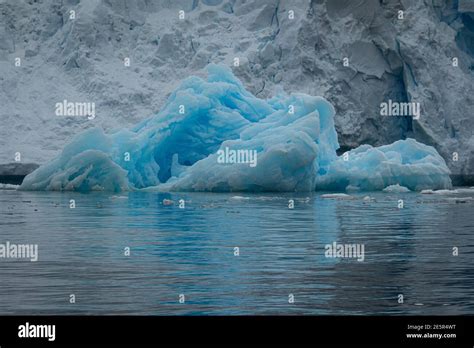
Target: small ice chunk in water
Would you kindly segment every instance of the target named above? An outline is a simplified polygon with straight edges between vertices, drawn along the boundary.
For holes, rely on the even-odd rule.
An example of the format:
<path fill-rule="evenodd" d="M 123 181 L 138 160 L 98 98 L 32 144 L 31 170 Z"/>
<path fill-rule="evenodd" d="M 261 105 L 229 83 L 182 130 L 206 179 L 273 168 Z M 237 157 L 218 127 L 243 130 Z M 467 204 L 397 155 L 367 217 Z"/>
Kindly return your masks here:
<path fill-rule="evenodd" d="M 402 193 L 409 192 L 411 191 L 407 188 L 398 184 L 394 185 L 390 185 L 385 188 L 382 190 L 383 192 L 394 193 Z"/>
<path fill-rule="evenodd" d="M 424 194 L 433 194 L 444 195 L 456 194 L 460 193 L 456 190 L 446 190 L 448 189 L 434 190 L 428 189 L 426 190 L 422 190 L 421 193 Z"/>
<path fill-rule="evenodd" d="M 20 186 L 21 185 L 6 184 L 0 183 L 0 190 L 17 190 Z"/>
<path fill-rule="evenodd" d="M 356 197 L 343 193 L 333 193 L 331 194 L 323 194 L 322 193 L 321 198 L 330 199 L 350 200 L 356 199 L 354 198 Z"/>

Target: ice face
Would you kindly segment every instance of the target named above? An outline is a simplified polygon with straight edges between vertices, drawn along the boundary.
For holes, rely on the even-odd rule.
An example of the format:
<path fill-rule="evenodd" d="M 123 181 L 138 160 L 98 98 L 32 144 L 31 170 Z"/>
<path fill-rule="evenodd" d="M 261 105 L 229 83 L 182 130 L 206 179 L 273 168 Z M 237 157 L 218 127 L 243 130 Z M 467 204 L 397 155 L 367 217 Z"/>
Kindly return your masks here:
<path fill-rule="evenodd" d="M 348 152 L 329 164 L 317 178 L 316 189 L 336 191 L 346 190 L 346 188 L 357 188 L 362 191 L 377 190 L 382 190 L 388 186 L 399 185 L 414 191 L 419 191 L 429 187 L 444 188 L 451 188 L 450 172 L 444 160 L 434 148 L 417 142 L 413 139 L 395 141 L 393 144 L 377 147 L 373 147 L 369 145 L 363 145 L 353 150 Z"/>
<path fill-rule="evenodd" d="M 282 93 L 268 100 L 259 99 L 248 92 L 228 68 L 210 64 L 207 79 L 190 77 L 172 94 L 160 112 L 131 128 L 108 134 L 97 128 L 82 133 L 66 146 L 59 157 L 28 175 L 20 188 L 27 190 L 73 190 L 82 191 L 99 190 L 116 191 L 140 189 L 154 189 L 166 191 L 288 191 L 343 190 L 348 186 L 364 190 L 380 190 L 389 185 L 399 184 L 414 190 L 447 188 L 451 185 L 448 168 L 434 148 L 419 143 L 411 139 L 376 148 L 365 144 L 339 158 L 336 153 L 339 146 L 334 124 L 334 107 L 323 98 L 296 93 L 290 95 Z"/>

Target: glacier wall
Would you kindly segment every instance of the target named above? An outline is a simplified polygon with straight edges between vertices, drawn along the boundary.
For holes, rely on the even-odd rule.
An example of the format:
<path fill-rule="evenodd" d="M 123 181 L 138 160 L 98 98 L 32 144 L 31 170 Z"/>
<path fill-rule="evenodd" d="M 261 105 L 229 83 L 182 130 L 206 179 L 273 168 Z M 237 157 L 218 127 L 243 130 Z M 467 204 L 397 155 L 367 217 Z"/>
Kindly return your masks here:
<path fill-rule="evenodd" d="M 124 1 L 54 0 L 32 1 L 2 0 L 0 6 L 0 117 L 4 126 L 0 127 L 0 165 L 13 162 L 16 151 L 22 154 L 22 163 L 46 163 L 59 154 L 66 143 L 83 130 L 98 127 L 112 133 L 117 126 L 130 127 L 162 107 L 168 97 L 183 79 L 191 75 L 204 76 L 208 63 L 218 63 L 232 66 L 235 57 L 240 57 L 240 67 L 233 67 L 234 73 L 254 95 L 265 99 L 274 94 L 277 88 L 326 97 L 336 108 L 335 124 L 342 152 L 364 144 L 378 146 L 409 138 L 435 147 L 461 184 L 474 184 L 474 118 L 472 112 L 474 101 L 474 11 L 470 0 L 357 0 L 198 0 Z M 65 99 L 96 102 L 97 116 L 93 121 L 81 118 L 59 118 L 54 115 L 54 104 Z M 379 104 L 388 100 L 420 102 L 422 114 L 418 121 L 408 117 L 379 117 Z M 178 20 L 178 10 L 185 10 L 186 20 Z M 124 57 L 131 58 L 131 67 L 124 67 Z M 74 21 L 69 18 L 69 10 L 77 12 Z M 21 58 L 21 68 L 14 65 L 16 58 Z M 344 57 L 349 58 L 349 66 L 342 65 Z M 398 19 L 398 11 L 403 11 L 404 19 Z M 289 19 L 289 11 L 294 11 L 294 20 Z M 453 57 L 458 58 L 458 66 L 453 66 Z M 454 161 L 453 152 L 460 154 Z"/>
<path fill-rule="evenodd" d="M 42 166 L 26 177 L 21 186 L 22 190 L 65 190 L 86 191 L 97 190 L 116 191 L 142 189 L 153 189 L 165 191 L 252 191 L 289 191 L 344 190 L 349 186 L 361 190 L 380 190 L 390 185 L 400 184 L 413 190 L 450 188 L 449 168 L 434 148 L 419 143 L 412 139 L 398 141 L 390 145 L 374 148 L 369 145 L 363 145 L 339 157 L 336 152 L 339 147 L 334 121 L 335 109 L 325 98 L 298 93 L 287 94 L 282 91 L 271 99 L 261 100 L 248 92 L 228 67 L 210 64 L 207 79 L 193 76 L 186 79 L 170 96 L 161 111 L 131 128 L 107 134 L 101 128 L 93 128 L 77 136 L 56 159 Z M 219 151 L 230 151 L 255 152 L 255 162 L 219 161 Z"/>

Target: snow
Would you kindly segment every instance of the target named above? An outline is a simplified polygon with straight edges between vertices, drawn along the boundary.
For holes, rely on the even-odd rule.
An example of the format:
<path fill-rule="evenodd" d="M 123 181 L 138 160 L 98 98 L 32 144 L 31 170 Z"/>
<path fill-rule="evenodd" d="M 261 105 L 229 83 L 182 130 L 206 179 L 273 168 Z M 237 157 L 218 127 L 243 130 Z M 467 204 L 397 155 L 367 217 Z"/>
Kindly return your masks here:
<path fill-rule="evenodd" d="M 376 148 L 365 144 L 351 151 L 345 156 L 337 157 L 336 151 L 339 145 L 334 123 L 335 109 L 325 98 L 298 93 L 288 94 L 282 92 L 269 100 L 260 99 L 251 94 L 226 66 L 210 64 L 207 79 L 193 76 L 186 79 L 170 96 L 161 111 L 130 129 L 124 129 L 108 134 L 99 128 L 90 129 L 75 137 L 57 158 L 28 175 L 20 188 L 26 190 L 65 190 L 88 191 L 94 190 L 119 191 L 152 188 L 163 191 L 307 191 L 320 190 L 341 191 L 348 187 L 364 190 L 381 190 L 390 185 L 400 184 L 412 190 L 450 188 L 449 169 L 434 148 L 409 139 Z M 255 155 L 258 160 L 253 163 L 231 161 L 222 164 L 217 154 L 224 149 L 230 149 L 236 153 Z"/>

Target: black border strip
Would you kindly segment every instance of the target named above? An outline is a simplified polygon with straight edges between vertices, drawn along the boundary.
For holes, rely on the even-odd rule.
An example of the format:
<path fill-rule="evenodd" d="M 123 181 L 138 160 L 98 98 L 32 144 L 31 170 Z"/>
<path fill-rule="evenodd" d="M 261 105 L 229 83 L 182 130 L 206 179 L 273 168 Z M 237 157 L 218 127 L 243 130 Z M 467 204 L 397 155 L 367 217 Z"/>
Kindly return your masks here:
<path fill-rule="evenodd" d="M 182 317 L 172 316 L 0 316 L 0 347 L 5 348 L 20 345 L 47 346 L 71 344 L 126 345 L 133 346 L 149 344 L 265 344 L 283 344 L 292 346 L 301 344 L 352 345 L 356 344 L 423 345 L 429 346 L 440 345 L 474 347 L 474 316 L 393 316 L 389 317 L 373 316 L 210 316 L 203 317 L 193 316 Z M 40 325 L 56 325 L 56 340 L 50 343 L 46 338 L 18 338 L 19 326 L 26 323 Z M 435 339 L 431 338 L 407 338 L 406 333 L 427 333 L 456 333 L 456 338 Z M 408 329 L 408 325 L 422 325 L 423 329 L 419 331 Z M 455 329 L 442 329 L 440 325 L 456 325 Z M 424 330 L 425 326 L 430 325 L 432 330 Z"/>

